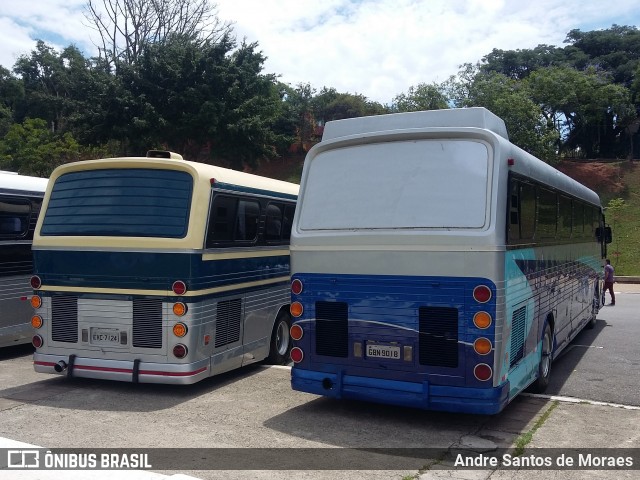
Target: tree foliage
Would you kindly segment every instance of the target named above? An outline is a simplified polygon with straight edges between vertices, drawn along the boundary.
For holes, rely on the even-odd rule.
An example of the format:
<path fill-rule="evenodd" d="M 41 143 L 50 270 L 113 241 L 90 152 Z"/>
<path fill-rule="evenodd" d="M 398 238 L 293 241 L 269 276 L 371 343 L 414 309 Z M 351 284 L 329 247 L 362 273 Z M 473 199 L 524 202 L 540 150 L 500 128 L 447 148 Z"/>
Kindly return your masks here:
<path fill-rule="evenodd" d="M 87 0 L 88 13 L 102 40 L 97 58 L 87 58 L 74 45 L 59 51 L 39 40 L 32 52 L 17 59 L 12 72 L 0 67 L 0 167 L 45 175 L 60 163 L 100 155 L 140 155 L 154 147 L 182 152 L 187 158 L 229 166 L 238 169 L 251 168 L 278 155 L 305 152 L 320 139 L 325 122 L 358 116 L 455 107 L 484 106 L 505 120 L 511 141 L 549 163 L 565 156 L 614 158 L 640 156 L 640 47 L 640 33 L 635 27 L 619 26 L 592 32 L 570 31 L 564 47 L 544 45 L 528 50 L 494 50 L 477 62 L 462 65 L 458 74 L 442 83 L 420 83 L 395 96 L 390 105 L 383 105 L 357 93 L 346 93 L 327 86 L 317 92 L 308 82 L 292 86 L 279 81 L 276 75 L 264 73 L 265 57 L 256 43 L 237 42 L 229 24 L 219 21 L 209 0 Z"/>
<path fill-rule="evenodd" d="M 98 46 L 100 59 L 110 67 L 135 64 L 144 53 L 145 49 L 153 45 L 163 45 L 171 36 L 188 37 L 200 44 L 215 43 L 221 39 L 230 35 L 231 25 L 220 21 L 216 13 L 216 7 L 208 0 L 88 0 L 85 9 L 85 16 L 101 38 Z"/>

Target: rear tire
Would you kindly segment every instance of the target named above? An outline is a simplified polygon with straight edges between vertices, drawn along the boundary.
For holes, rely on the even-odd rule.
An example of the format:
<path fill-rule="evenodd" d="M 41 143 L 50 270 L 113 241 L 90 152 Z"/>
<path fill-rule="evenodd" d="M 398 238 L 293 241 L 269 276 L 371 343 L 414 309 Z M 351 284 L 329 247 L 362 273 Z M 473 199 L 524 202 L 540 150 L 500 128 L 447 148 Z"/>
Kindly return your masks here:
<path fill-rule="evenodd" d="M 529 388 L 529 391 L 536 393 L 543 393 L 549 385 L 552 361 L 553 339 L 553 335 L 549 323 L 546 323 L 542 338 L 542 349 L 540 362 L 538 366 L 538 378 L 533 382 Z"/>
<path fill-rule="evenodd" d="M 289 361 L 292 344 L 289 332 L 291 322 L 290 315 L 285 312 L 281 312 L 278 316 L 275 323 L 271 338 L 269 355 L 267 359 L 268 364 L 281 365 L 285 364 Z"/>

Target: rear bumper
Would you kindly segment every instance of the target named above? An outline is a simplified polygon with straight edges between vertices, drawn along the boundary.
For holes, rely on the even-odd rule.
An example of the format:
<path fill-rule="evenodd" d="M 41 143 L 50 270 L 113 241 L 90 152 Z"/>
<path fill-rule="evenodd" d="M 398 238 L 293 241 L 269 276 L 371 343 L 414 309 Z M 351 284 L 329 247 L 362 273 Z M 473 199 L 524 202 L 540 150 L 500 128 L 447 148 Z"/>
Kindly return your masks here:
<path fill-rule="evenodd" d="M 79 356 L 51 355 L 35 353 L 33 359 L 36 372 L 78 377 L 141 383 L 186 384 L 192 384 L 210 376 L 210 362 L 208 358 L 202 361 L 186 364 L 177 364 L 141 362 L 87 358 Z M 56 372 L 55 367 L 60 361 L 68 366 L 61 372 Z"/>
<path fill-rule="evenodd" d="M 292 370 L 291 383 L 294 390 L 332 397 L 367 401 L 432 410 L 466 413 L 485 414 L 496 414 L 506 406 L 509 400 L 509 382 L 497 387 L 484 388 L 486 389 L 432 385 L 427 382 L 409 382 L 350 375 L 342 373 L 328 373 L 305 370 L 293 367 Z"/>

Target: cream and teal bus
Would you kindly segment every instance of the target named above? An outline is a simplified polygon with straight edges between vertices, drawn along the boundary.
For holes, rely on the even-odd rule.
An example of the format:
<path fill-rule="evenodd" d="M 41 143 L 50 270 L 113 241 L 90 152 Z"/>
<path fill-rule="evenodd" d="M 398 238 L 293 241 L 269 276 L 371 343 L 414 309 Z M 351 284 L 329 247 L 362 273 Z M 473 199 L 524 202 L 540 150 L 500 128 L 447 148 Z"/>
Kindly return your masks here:
<path fill-rule="evenodd" d="M 67 164 L 53 171 L 36 228 L 33 245 L 34 269 L 32 284 L 34 367 L 37 372 L 144 383 L 192 384 L 207 377 L 256 362 L 285 363 L 289 354 L 289 239 L 298 190 L 298 185 L 182 159 L 181 155 L 162 151 L 149 151 L 147 157 L 102 159 Z"/>
<path fill-rule="evenodd" d="M 542 392 L 549 382 L 553 360 L 585 326 L 594 326 L 599 307 L 602 260 L 610 235 L 597 194 L 511 143 L 503 121 L 484 108 L 470 108 L 385 115 L 327 122 L 321 142 L 312 148 L 306 157 L 291 238 L 292 282 L 292 385 L 295 390 L 332 397 L 358 399 L 435 410 L 495 414 L 527 387 Z"/>
<path fill-rule="evenodd" d="M 16 173 L 0 171 L 0 347 L 29 343 L 32 336 L 32 329 L 30 323 L 31 309 L 28 301 L 32 293 L 28 283 L 32 273 L 31 245 L 34 231 L 48 179 L 20 175 Z"/>

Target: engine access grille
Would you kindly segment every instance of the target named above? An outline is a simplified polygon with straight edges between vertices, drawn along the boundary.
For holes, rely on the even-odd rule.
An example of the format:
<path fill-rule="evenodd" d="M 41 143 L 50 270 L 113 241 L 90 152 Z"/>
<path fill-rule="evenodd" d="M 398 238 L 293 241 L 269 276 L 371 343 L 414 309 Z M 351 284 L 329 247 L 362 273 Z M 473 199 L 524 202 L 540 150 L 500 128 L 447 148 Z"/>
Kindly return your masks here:
<path fill-rule="evenodd" d="M 424 365 L 455 368 L 458 367 L 458 309 L 449 307 L 419 307 L 419 364 Z"/>
<path fill-rule="evenodd" d="M 132 346 L 140 348 L 162 348 L 162 299 L 133 299 L 133 317 L 132 340 Z"/>
<path fill-rule="evenodd" d="M 78 343 L 78 299 L 74 296 L 54 295 L 51 299 L 52 333 L 52 340 L 58 342 Z"/>
<path fill-rule="evenodd" d="M 218 302 L 217 307 L 215 341 L 214 343 L 216 348 L 240 341 L 242 308 L 242 299 L 233 299 L 224 301 Z"/>
<path fill-rule="evenodd" d="M 320 355 L 345 358 L 348 356 L 348 307 L 347 303 L 341 302 L 316 302 L 315 306 L 316 310 L 316 354 Z"/>
<path fill-rule="evenodd" d="M 513 312 L 510 354 L 510 367 L 515 366 L 524 356 L 525 331 L 526 315 L 526 306 L 519 308 Z"/>

